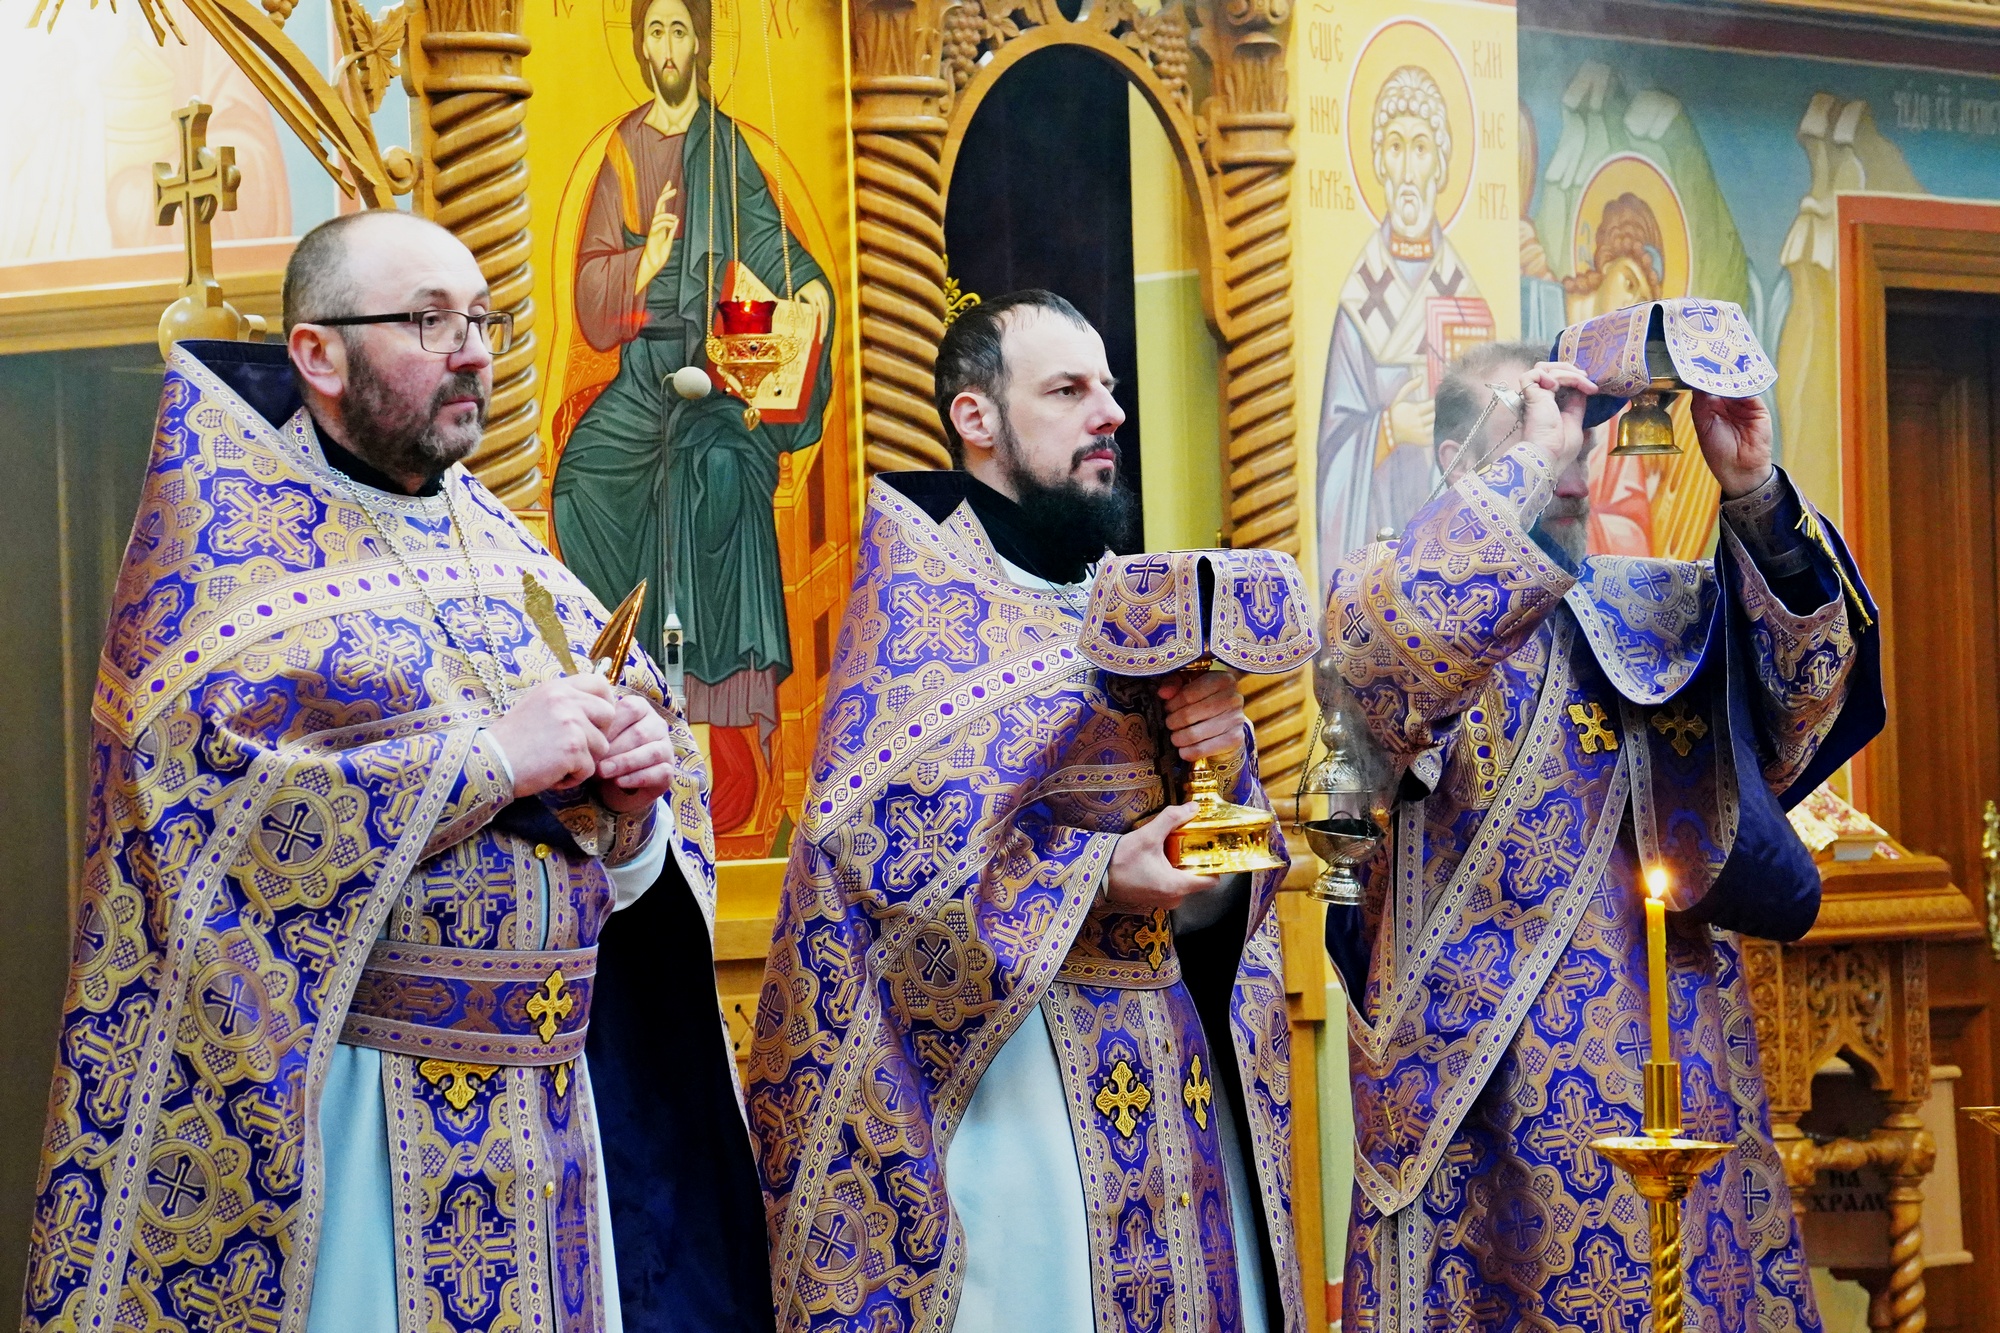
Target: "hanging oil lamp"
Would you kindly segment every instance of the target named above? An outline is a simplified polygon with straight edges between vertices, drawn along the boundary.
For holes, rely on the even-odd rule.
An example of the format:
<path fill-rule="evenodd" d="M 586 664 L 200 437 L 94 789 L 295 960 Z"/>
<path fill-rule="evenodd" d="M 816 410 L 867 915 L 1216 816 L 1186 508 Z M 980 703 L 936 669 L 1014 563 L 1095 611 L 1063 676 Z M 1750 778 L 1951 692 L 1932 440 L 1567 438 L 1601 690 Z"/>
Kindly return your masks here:
<path fill-rule="evenodd" d="M 708 335 L 706 347 L 709 360 L 730 389 L 746 403 L 743 414 L 746 429 L 755 430 L 762 416 L 752 402 L 765 380 L 799 354 L 799 339 L 773 332 L 777 300 L 726 299 L 715 302 L 719 331 Z"/>

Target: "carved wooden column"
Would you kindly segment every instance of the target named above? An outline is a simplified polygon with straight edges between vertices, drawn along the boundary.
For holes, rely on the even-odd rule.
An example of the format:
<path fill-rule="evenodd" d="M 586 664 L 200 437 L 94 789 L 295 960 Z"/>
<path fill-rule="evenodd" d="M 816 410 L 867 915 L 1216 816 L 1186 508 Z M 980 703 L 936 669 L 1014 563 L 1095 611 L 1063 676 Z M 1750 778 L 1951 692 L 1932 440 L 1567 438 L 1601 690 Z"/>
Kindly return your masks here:
<path fill-rule="evenodd" d="M 484 438 L 468 463 L 483 483 L 512 508 L 532 507 L 540 499 L 538 412 L 525 109 L 532 87 L 519 71 L 530 44 L 522 33 L 520 0 L 423 0 L 412 16 L 412 94 L 421 97 L 421 112 L 412 111 L 424 166 L 416 206 L 453 232 L 475 255 L 492 289 L 493 308 L 514 314 L 513 346 L 495 364 L 493 397 Z"/>
<path fill-rule="evenodd" d="M 1744 939 L 1743 958 L 1755 1020 L 1759 1058 L 1770 1098 L 1773 1135 L 1798 1209 L 1821 1171 L 1880 1170 L 1886 1181 L 1887 1265 L 1838 1273 L 1861 1281 L 1871 1292 L 1870 1328 L 1916 1333 L 1925 1327 L 1923 1183 L 1935 1164 L 1936 1144 L 1917 1114 L 1932 1092 L 1927 972 L 1927 943 L 1961 938 L 1977 930 L 1969 907 L 1943 860 L 1898 849 L 1894 858 L 1822 865 L 1824 903 L 1815 929 L 1795 945 Z M 1814 1141 L 1801 1130 L 1799 1121 L 1812 1107 L 1813 1077 L 1830 1058 L 1843 1055 L 1881 1092 L 1885 1117 L 1864 1137 Z"/>
<path fill-rule="evenodd" d="M 1207 158 L 1222 232 L 1215 254 L 1215 316 L 1223 338 L 1222 387 L 1228 478 L 1228 525 L 1231 544 L 1298 553 L 1300 512 L 1296 463 L 1290 191 L 1294 160 L 1285 60 L 1292 0 L 1212 0 L 1203 6 L 1200 43 L 1213 68 L 1212 95 L 1203 108 Z M 1309 722 L 1307 678 L 1301 673 L 1286 677 L 1256 676 L 1242 681 L 1249 717 L 1258 735 L 1264 779 L 1279 794 L 1304 760 Z"/>
<path fill-rule="evenodd" d="M 865 471 L 948 467 L 950 463 L 933 403 L 934 349 L 944 330 L 944 193 L 941 165 L 950 84 L 942 76 L 939 46 L 944 5 L 938 0 L 856 0 L 852 15 L 853 75 L 852 79 Z"/>

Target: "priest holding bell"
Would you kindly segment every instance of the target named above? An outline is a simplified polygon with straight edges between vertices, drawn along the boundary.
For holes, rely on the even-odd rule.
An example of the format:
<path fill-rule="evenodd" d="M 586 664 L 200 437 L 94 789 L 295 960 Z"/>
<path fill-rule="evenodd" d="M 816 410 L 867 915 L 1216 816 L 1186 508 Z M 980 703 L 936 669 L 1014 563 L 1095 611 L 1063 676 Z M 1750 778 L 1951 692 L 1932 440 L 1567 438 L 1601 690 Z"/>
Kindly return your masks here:
<path fill-rule="evenodd" d="M 1561 360 L 1520 344 L 1476 348 L 1451 369 L 1436 399 L 1440 489 L 1399 538 L 1354 551 L 1332 576 L 1325 652 L 1399 781 L 1389 837 L 1365 870 L 1361 904 L 1330 908 L 1326 942 L 1348 985 L 1355 1088 L 1357 1187 L 1344 1291 L 1346 1326 L 1405 1333 L 1445 1326 L 1639 1328 L 1650 1318 L 1648 1214 L 1628 1178 L 1592 1149 L 1593 1140 L 1641 1132 L 1641 1062 L 1649 1057 L 1644 880 L 1662 884 L 1667 910 L 1666 1058 L 1681 1062 L 1684 1136 L 1734 1147 L 1696 1186 L 1684 1209 L 1689 1327 L 1817 1330 L 1820 1322 L 1769 1117 L 1738 933 L 1787 941 L 1804 935 L 1818 910 L 1819 873 L 1783 814 L 1869 739 L 1883 722 L 1875 614 L 1843 545 L 1772 458 L 1771 414 L 1755 393 L 1774 379 L 1738 311 L 1687 301 L 1620 315 L 1665 322 L 1669 344 L 1698 336 L 1729 343 L 1720 363 L 1750 370 L 1729 396 L 1697 390 L 1691 407 L 1703 457 L 1722 487 L 1721 535 L 1712 563 L 1586 555 L 1589 455 L 1603 433 L 1591 428 L 1647 383 L 1647 370 L 1592 360 L 1592 349 L 1645 349 L 1640 339 L 1563 339 Z"/>

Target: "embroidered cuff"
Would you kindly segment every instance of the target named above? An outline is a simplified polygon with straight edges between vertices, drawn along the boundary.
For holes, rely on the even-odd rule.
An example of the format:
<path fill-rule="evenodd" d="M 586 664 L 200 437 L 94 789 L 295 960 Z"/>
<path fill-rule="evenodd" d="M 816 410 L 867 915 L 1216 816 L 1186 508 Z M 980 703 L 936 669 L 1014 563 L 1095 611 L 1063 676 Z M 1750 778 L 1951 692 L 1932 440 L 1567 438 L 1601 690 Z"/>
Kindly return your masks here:
<path fill-rule="evenodd" d="M 1791 487 L 1780 470 L 1773 465 L 1770 476 L 1755 491 L 1720 504 L 1721 515 L 1728 529 L 1735 535 L 1766 578 L 1781 579 L 1802 572 L 1811 564 L 1811 547 L 1783 517 Z"/>
<path fill-rule="evenodd" d="M 483 727 L 476 732 L 463 764 L 461 781 L 439 815 L 439 819 L 421 855 L 427 859 L 452 846 L 488 824 L 514 797 L 515 780 L 504 751 Z"/>
<path fill-rule="evenodd" d="M 475 743 L 478 749 L 497 769 L 511 794 L 516 782 L 510 759 L 497 741 L 492 737 L 488 728 L 479 728 Z"/>
<path fill-rule="evenodd" d="M 607 866 L 620 866 L 638 857 L 651 841 L 657 829 L 659 803 L 657 799 L 641 812 L 633 814 L 617 814 L 614 819 L 612 836 L 604 849 L 602 858 Z"/>

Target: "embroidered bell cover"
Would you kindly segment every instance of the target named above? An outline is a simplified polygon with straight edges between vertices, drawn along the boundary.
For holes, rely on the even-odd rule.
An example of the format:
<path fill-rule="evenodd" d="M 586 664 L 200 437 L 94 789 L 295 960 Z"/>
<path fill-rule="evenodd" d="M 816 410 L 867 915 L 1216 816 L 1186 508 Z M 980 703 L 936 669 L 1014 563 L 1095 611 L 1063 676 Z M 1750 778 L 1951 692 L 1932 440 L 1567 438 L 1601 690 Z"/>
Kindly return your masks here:
<path fill-rule="evenodd" d="M 1318 650 L 1317 627 L 1297 564 L 1289 555 L 1275 551 L 1216 549 L 1108 557 L 1098 568 L 1078 646 L 1086 658 L 1114 674 L 1151 676 L 1183 669 L 1206 654 L 1250 674 L 1278 674 L 1300 664 Z"/>
<path fill-rule="evenodd" d="M 1692 388 L 1725 398 L 1755 397 L 1776 382 L 1778 372 L 1756 337 L 1741 307 L 1732 302 L 1685 297 L 1632 305 L 1563 329 L 1552 352 L 1552 359 L 1576 364 L 1598 385 L 1600 392 L 1592 397 L 1585 421 L 1587 427 L 1609 419 L 1624 403 L 1645 390 L 1650 380 L 1646 354 L 1648 341 L 1663 340 L 1680 379 Z"/>

